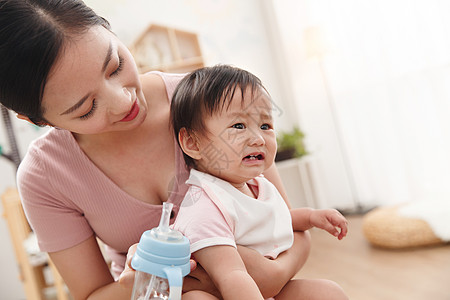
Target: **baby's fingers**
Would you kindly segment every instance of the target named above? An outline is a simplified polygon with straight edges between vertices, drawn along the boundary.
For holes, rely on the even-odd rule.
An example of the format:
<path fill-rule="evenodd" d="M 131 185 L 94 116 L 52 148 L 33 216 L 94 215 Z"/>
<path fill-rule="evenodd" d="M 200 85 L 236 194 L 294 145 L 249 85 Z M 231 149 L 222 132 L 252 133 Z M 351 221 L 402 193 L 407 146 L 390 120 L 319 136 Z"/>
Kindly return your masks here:
<path fill-rule="evenodd" d="M 348 222 L 344 216 L 340 213 L 337 211 L 331 216 L 330 221 L 330 223 L 335 227 L 340 228 L 340 233 L 338 234 L 333 234 L 340 240 L 346 236 L 348 232 Z"/>
<path fill-rule="evenodd" d="M 324 224 L 323 223 L 322 229 L 326 231 L 332 235 L 338 238 L 341 234 L 342 232 L 342 228 L 340 233 L 338 229 L 338 228 L 331 223 L 332 222 L 328 222 Z"/>

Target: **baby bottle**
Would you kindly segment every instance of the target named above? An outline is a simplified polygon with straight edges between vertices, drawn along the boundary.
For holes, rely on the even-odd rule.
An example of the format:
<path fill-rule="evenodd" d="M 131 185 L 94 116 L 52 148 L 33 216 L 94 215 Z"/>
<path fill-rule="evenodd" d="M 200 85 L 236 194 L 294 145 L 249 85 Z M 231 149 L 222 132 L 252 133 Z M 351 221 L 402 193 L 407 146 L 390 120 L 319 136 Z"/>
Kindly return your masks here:
<path fill-rule="evenodd" d="M 136 253 L 133 257 L 131 264 L 136 271 L 135 280 L 131 300 L 180 300 L 181 296 L 183 277 L 190 273 L 190 245 L 188 239 L 179 232 L 169 228 L 169 222 L 173 204 L 165 202 L 163 205 L 163 210 L 159 225 L 160 226 L 144 232 L 137 247 Z"/>

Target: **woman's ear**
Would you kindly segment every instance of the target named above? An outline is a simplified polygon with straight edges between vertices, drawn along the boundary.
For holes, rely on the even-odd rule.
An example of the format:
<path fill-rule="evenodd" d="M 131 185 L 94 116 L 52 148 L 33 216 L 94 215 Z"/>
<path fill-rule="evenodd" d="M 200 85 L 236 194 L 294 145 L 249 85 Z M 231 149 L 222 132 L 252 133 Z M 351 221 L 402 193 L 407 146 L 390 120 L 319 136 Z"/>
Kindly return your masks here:
<path fill-rule="evenodd" d="M 179 142 L 182 149 L 185 154 L 191 157 L 196 160 L 200 159 L 201 158 L 199 145 L 198 146 L 198 141 L 197 136 L 191 132 L 190 134 L 183 126 L 180 131 L 178 135 Z"/>
<path fill-rule="evenodd" d="M 22 114 L 18 114 L 15 116 L 19 119 L 24 120 L 34 125 L 41 126 L 52 126 L 52 127 L 54 126 L 49 123 L 41 123 L 37 124 L 32 121 L 31 120 L 30 118 Z"/>

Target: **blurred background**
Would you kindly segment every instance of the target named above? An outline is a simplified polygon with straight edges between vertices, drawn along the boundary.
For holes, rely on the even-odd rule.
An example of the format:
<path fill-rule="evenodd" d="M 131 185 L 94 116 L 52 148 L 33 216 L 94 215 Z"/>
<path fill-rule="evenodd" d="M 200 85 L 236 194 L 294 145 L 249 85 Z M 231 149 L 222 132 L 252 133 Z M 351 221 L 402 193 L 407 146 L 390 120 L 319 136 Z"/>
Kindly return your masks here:
<path fill-rule="evenodd" d="M 277 131 L 289 131 L 297 127 L 304 133 L 303 143 L 308 153 L 306 170 L 309 182 L 303 182 L 300 191 L 289 165 L 280 162 L 281 173 L 285 169 L 286 184 L 292 202 L 298 206 L 331 207 L 350 212 L 362 213 L 369 207 L 393 205 L 406 202 L 420 202 L 439 211 L 448 211 L 450 190 L 450 133 L 450 18 L 450 2 L 435 0 L 390 0 L 368 1 L 346 0 L 164 0 L 85 0 L 95 11 L 110 21 L 113 30 L 126 45 L 133 47 L 151 25 L 179 30 L 185 38 L 185 32 L 194 34 L 204 65 L 229 64 L 249 70 L 261 79 L 273 98 Z M 2 266 L 0 288 L 1 299 L 24 299 L 6 222 L 0 222 L 0 237 L 2 241 L 0 262 Z M 47 131 L 19 120 L 10 112 L 11 122 L 20 156 L 25 155 L 29 142 Z M 0 193 L 15 185 L 15 165 L 10 160 L 0 157 Z M 9 154 L 12 150 L 5 123 L 0 122 L 0 143 L 2 153 Z M 190 49 L 189 33 L 186 41 L 179 45 L 182 52 L 184 43 Z M 166 50 L 155 45 L 154 53 Z M 300 195 L 304 189 L 310 190 L 308 195 Z"/>

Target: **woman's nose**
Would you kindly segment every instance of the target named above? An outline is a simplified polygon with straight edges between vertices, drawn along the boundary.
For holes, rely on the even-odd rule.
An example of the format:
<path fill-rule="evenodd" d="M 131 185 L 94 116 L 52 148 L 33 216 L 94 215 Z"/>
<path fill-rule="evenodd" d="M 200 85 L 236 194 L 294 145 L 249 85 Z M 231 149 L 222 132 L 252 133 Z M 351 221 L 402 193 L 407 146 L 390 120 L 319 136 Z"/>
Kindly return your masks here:
<path fill-rule="evenodd" d="M 130 90 L 126 88 L 122 88 L 121 90 L 117 92 L 114 98 L 114 105 L 112 106 L 111 113 L 119 115 L 128 112 L 133 104 L 132 92 Z"/>
<path fill-rule="evenodd" d="M 131 99 L 132 94 L 129 90 L 129 89 L 124 87 L 123 89 L 122 87 L 122 91 L 126 98 L 128 98 L 130 101 Z"/>

